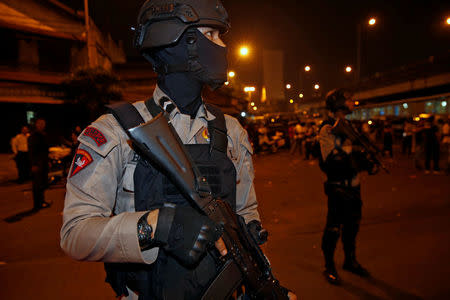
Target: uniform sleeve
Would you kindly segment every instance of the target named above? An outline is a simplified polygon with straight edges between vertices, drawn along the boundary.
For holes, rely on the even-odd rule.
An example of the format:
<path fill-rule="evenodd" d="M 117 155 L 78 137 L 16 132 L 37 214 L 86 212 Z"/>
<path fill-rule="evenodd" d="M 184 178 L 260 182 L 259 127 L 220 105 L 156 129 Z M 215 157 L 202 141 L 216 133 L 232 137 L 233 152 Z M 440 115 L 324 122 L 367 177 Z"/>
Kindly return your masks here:
<path fill-rule="evenodd" d="M 228 148 L 228 155 L 235 165 L 237 177 L 236 190 L 236 212 L 243 217 L 247 223 L 253 220 L 257 220 L 260 221 L 260 216 L 257 209 L 258 207 L 254 184 L 254 172 L 252 158 L 253 150 L 249 140 L 247 131 L 243 128 L 236 119 L 226 115 L 226 121 L 229 141 Z"/>
<path fill-rule="evenodd" d="M 153 263 L 157 256 L 157 249 L 141 252 L 137 236 L 137 223 L 139 219 L 145 212 L 124 212 L 113 216 L 114 209 L 117 199 L 117 193 L 123 176 L 125 163 L 123 151 L 127 145 L 120 128 L 114 125 L 110 117 L 104 116 L 87 128 L 79 137 L 80 145 L 77 151 L 68 177 L 63 218 L 63 225 L 61 229 L 61 248 L 70 256 L 77 260 L 112 262 Z"/>
<path fill-rule="evenodd" d="M 327 159 L 328 155 L 332 152 L 335 147 L 335 139 L 332 133 L 331 132 L 331 125 L 324 125 L 321 129 L 319 133 L 319 141 L 321 150 L 321 154 L 324 162 Z"/>

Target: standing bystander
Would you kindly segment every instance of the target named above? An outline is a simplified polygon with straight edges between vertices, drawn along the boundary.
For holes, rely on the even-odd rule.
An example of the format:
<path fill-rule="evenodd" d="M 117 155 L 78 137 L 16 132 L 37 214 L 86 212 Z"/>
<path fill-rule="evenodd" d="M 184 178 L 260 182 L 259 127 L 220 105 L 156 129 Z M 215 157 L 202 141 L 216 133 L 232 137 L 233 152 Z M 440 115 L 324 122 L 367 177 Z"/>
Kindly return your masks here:
<path fill-rule="evenodd" d="M 412 150 L 413 130 L 413 126 L 409 121 L 405 121 L 403 133 L 402 150 L 402 154 L 406 154 L 409 157 L 411 154 Z"/>
<path fill-rule="evenodd" d="M 433 160 L 433 173 L 438 174 L 440 169 L 439 168 L 439 160 L 440 148 L 438 135 L 439 131 L 437 126 L 434 123 L 434 116 L 429 117 L 431 118 L 426 119 L 423 132 L 425 156 L 425 174 L 429 174 L 431 166 L 431 160 Z"/>
<path fill-rule="evenodd" d="M 19 184 L 24 182 L 29 179 L 30 175 L 30 166 L 28 148 L 28 144 L 29 130 L 27 126 L 23 126 L 20 133 L 15 136 L 11 141 L 11 147 L 14 154 L 14 159 L 16 163 L 18 171 L 18 177 L 17 181 Z"/>
<path fill-rule="evenodd" d="M 383 142 L 384 140 L 383 152 L 390 155 L 390 158 L 393 158 L 393 132 L 392 125 L 388 123 L 386 123 L 383 130 Z"/>
<path fill-rule="evenodd" d="M 442 143 L 444 151 L 444 161 L 446 165 L 445 167 L 445 171 L 447 175 L 450 175 L 450 119 L 447 119 L 445 123 L 442 128 Z"/>
<path fill-rule="evenodd" d="M 32 168 L 32 185 L 34 205 L 33 211 L 37 211 L 50 206 L 50 203 L 44 201 L 44 195 L 48 182 L 48 161 L 49 147 L 47 139 L 47 135 L 45 131 L 46 123 L 43 118 L 37 118 L 35 122 L 35 127 L 33 132 L 29 138 L 29 145 L 30 157 Z"/>

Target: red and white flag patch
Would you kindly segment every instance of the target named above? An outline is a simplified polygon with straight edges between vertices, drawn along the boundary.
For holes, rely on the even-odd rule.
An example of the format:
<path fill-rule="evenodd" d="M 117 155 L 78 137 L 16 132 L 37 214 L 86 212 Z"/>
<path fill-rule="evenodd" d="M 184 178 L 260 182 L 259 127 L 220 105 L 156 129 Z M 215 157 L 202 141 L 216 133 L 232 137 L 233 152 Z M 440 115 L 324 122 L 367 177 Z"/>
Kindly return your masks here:
<path fill-rule="evenodd" d="M 102 133 L 102 132 L 95 128 L 91 126 L 90 126 L 86 128 L 83 134 L 84 135 L 89 137 L 93 139 L 96 143 L 98 147 L 99 147 L 103 145 L 107 142 L 107 140 L 103 134 Z"/>
<path fill-rule="evenodd" d="M 92 163 L 93 160 L 91 155 L 86 151 L 82 149 L 78 149 L 75 155 L 72 166 L 71 171 L 70 177 L 72 177 L 88 166 L 88 165 Z"/>

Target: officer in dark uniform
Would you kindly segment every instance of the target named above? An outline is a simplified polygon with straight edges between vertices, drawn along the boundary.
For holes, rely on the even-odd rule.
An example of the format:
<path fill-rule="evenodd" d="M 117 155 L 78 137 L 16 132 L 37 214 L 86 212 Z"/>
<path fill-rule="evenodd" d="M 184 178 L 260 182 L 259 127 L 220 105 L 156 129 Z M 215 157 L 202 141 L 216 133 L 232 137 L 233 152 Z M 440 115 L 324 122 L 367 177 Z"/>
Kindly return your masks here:
<path fill-rule="evenodd" d="M 46 132 L 45 133 L 46 121 L 42 118 L 37 118 L 34 125 L 34 130 L 30 136 L 28 141 L 29 147 L 29 152 L 32 169 L 32 185 L 34 205 L 33 211 L 37 211 L 43 208 L 49 207 L 50 203 L 45 201 L 45 196 L 44 198 L 45 190 L 48 185 L 48 165 L 49 145 Z"/>
<path fill-rule="evenodd" d="M 341 234 L 345 255 L 343 269 L 364 277 L 369 276 L 369 272 L 356 261 L 356 249 L 355 244 L 361 218 L 361 210 L 362 206 L 359 173 L 363 171 L 369 171 L 369 174 L 374 174 L 377 167 L 365 157 L 358 147 L 347 138 L 339 129 L 342 121 L 351 126 L 345 118 L 353 109 L 354 103 L 351 98 L 351 93 L 344 89 L 337 89 L 328 93 L 326 99 L 326 106 L 330 113 L 329 119 L 323 122 L 319 137 L 321 151 L 320 166 L 327 176 L 325 184 L 325 192 L 328 197 L 328 208 L 327 221 L 322 240 L 322 249 L 325 260 L 325 269 L 324 274 L 329 283 L 339 284 L 340 280 L 334 262 L 334 254 L 337 242 Z"/>
<path fill-rule="evenodd" d="M 158 83 L 151 99 L 130 104 L 115 105 L 109 114 L 105 114 L 84 130 L 78 138 L 80 142 L 68 177 L 63 226 L 61 230 L 61 248 L 77 260 L 106 262 L 107 279 L 118 296 L 126 296 L 130 299 L 200 299 L 218 271 L 217 259 L 228 251 L 221 238 L 222 227 L 194 209 L 168 178 L 134 151 L 125 130 L 150 120 L 163 111 L 199 169 L 210 185 L 214 196 L 227 201 L 237 214 L 243 217 L 249 229 L 260 244 L 265 242 L 258 211 L 253 179 L 252 149 L 246 132 L 235 118 L 223 114 L 219 108 L 204 103 L 201 94 L 203 87 L 218 88 L 227 81 L 227 48 L 219 36 L 229 30 L 228 14 L 219 0 L 180 0 L 175 3 L 168 0 L 147 0 L 139 13 L 135 45 L 144 57 L 150 61 L 158 76 Z M 218 251 L 209 249 L 208 245 L 215 245 Z M 290 299 L 296 296 L 289 292 Z"/>

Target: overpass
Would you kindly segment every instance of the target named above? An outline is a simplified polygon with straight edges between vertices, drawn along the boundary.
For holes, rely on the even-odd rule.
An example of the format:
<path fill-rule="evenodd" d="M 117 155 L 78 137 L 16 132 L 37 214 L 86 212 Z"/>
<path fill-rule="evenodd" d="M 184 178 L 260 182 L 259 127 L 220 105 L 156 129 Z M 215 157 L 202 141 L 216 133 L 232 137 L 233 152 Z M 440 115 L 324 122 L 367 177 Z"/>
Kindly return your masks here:
<path fill-rule="evenodd" d="M 435 57 L 431 57 L 426 60 L 422 61 L 390 71 L 376 74 L 362 80 L 353 86 L 349 87 L 354 93 L 354 97 L 356 108 L 353 117 L 357 119 L 364 119 L 376 117 L 414 117 L 424 113 L 427 114 L 433 114 L 448 115 L 450 102 L 450 52 L 443 55 Z M 306 101 L 299 106 L 299 112 L 307 116 L 317 113 L 324 115 L 325 103 L 324 99 Z"/>

